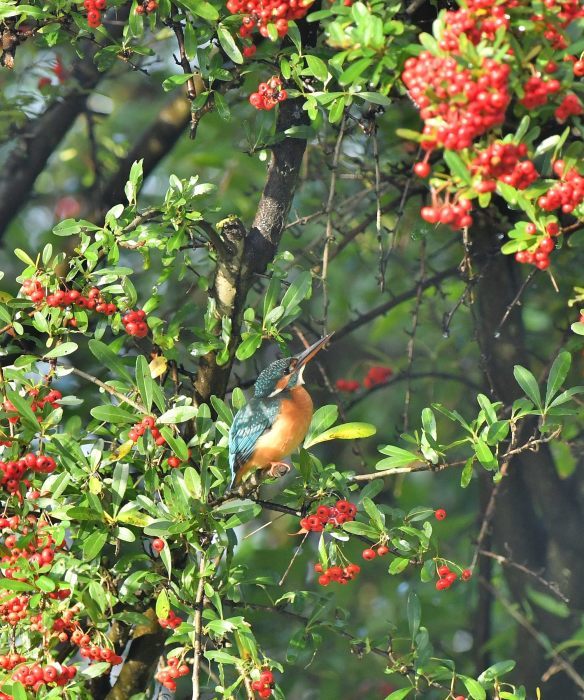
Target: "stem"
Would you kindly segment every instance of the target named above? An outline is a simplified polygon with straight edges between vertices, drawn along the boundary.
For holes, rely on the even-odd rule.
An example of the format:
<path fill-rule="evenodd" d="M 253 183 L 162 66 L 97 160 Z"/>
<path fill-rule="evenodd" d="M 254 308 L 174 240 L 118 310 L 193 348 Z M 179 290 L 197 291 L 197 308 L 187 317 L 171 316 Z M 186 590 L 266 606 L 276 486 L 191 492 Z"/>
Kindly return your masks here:
<path fill-rule="evenodd" d="M 201 556 L 199 567 L 199 579 L 195 601 L 194 624 L 193 640 L 194 656 L 192 676 L 192 683 L 193 687 L 192 694 L 192 700 L 200 700 L 200 678 L 202 645 L 202 612 L 204 600 L 204 586 L 205 582 L 204 573 L 206 566 L 206 556 L 204 552 Z"/>

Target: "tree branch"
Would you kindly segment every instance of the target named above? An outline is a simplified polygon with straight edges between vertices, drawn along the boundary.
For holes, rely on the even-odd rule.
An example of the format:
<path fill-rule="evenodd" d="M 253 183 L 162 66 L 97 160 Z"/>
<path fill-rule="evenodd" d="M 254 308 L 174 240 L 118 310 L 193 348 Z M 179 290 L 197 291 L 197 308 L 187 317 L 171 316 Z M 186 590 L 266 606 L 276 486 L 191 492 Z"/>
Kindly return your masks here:
<path fill-rule="evenodd" d="M 100 44 L 86 40 L 80 44 L 84 57 L 75 61 L 72 68 L 72 75 L 77 85 L 61 99 L 50 104 L 44 113 L 28 124 L 23 133 L 17 138 L 14 146 L 6 159 L 6 164 L 0 174 L 0 236 L 27 200 L 37 178 L 44 169 L 49 158 L 77 118 L 86 109 L 86 102 L 90 93 L 106 74 L 98 70 L 94 62 L 94 55 L 102 48 Z M 115 10 L 121 22 L 112 26 L 110 33 L 114 41 L 120 37 L 130 9 L 129 5 Z"/>

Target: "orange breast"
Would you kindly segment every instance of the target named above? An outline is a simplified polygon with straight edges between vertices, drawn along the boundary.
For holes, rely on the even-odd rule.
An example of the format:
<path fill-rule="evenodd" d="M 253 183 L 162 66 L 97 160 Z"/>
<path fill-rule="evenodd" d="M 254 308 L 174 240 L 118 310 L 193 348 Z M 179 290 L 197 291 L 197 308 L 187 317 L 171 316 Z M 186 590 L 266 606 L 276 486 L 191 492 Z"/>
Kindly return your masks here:
<path fill-rule="evenodd" d="M 280 414 L 271 429 L 258 440 L 253 456 L 245 468 L 264 467 L 271 463 L 280 461 L 291 453 L 301 444 L 305 437 L 311 421 L 313 412 L 313 404 L 309 394 L 303 387 L 296 387 L 289 392 L 289 397 L 283 399 Z"/>

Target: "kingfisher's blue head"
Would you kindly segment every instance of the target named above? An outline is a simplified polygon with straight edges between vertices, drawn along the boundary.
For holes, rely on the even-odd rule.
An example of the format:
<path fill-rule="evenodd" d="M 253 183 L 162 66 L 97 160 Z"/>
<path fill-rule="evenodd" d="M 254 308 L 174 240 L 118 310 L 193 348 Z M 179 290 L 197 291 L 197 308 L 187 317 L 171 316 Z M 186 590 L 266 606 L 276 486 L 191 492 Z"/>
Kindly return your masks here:
<path fill-rule="evenodd" d="M 288 358 L 284 358 L 273 362 L 264 370 L 260 374 L 254 386 L 254 396 L 264 398 L 274 396 L 282 392 L 304 384 L 303 371 L 307 364 L 326 344 L 333 334 L 330 333 L 317 341 L 301 353 Z"/>

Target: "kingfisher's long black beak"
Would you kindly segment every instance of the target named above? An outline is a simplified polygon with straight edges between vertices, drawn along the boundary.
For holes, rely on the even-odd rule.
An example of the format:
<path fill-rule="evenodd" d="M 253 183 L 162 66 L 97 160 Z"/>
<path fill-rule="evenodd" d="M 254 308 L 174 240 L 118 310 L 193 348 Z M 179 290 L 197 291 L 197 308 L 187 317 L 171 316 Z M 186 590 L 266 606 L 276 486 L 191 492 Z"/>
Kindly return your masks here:
<path fill-rule="evenodd" d="M 294 356 L 297 361 L 297 364 L 294 370 L 298 371 L 306 365 L 320 350 L 324 348 L 329 341 L 333 334 L 334 333 L 330 333 L 325 336 L 314 343 L 302 352 Z"/>

